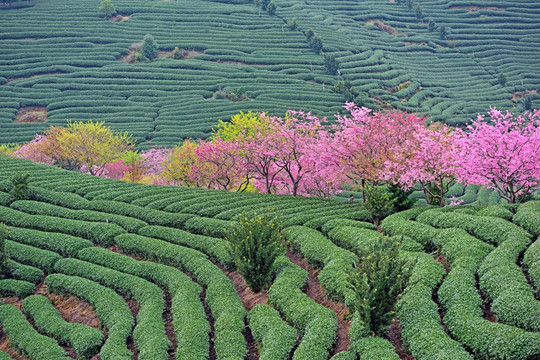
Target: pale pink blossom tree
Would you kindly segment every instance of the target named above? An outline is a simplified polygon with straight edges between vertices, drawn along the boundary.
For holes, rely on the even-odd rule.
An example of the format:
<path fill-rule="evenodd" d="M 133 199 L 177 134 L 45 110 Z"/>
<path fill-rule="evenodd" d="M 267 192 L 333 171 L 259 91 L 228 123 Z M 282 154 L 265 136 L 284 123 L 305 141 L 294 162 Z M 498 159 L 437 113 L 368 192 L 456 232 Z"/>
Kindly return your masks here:
<path fill-rule="evenodd" d="M 290 111 L 286 118 L 273 117 L 269 118 L 270 127 L 275 130 L 270 135 L 268 139 L 272 143 L 272 147 L 275 152 L 275 165 L 281 175 L 278 179 L 278 186 L 282 193 L 292 194 L 294 196 L 302 194 L 303 185 L 306 179 L 310 177 L 316 169 L 315 152 L 321 136 L 325 132 L 320 120 L 309 113 Z"/>
<path fill-rule="evenodd" d="M 8 156 L 27 159 L 36 162 L 51 165 L 55 163 L 55 159 L 43 153 L 43 147 L 48 141 L 46 135 L 36 134 L 33 140 L 28 143 L 23 145 L 18 149 Z"/>
<path fill-rule="evenodd" d="M 198 145 L 195 149 L 195 154 L 198 159 L 198 163 L 192 165 L 192 171 L 190 175 L 193 182 L 206 183 L 206 187 L 216 189 L 231 190 L 239 192 L 245 191 L 249 185 L 250 177 L 244 158 L 240 155 L 238 144 L 230 141 L 224 141 L 218 138 L 211 141 L 204 141 L 200 140 Z"/>
<path fill-rule="evenodd" d="M 412 151 L 413 137 L 415 133 L 425 127 L 425 118 L 403 112 L 381 113 L 374 113 L 369 109 L 364 107 L 360 108 L 351 103 L 346 103 L 345 108 L 350 111 L 351 116 L 337 116 L 337 124 L 334 128 L 335 132 L 332 147 L 334 161 L 349 180 L 362 190 L 364 202 L 366 200 L 364 188 L 369 184 L 376 184 L 388 180 L 388 162 L 393 160 L 398 149 L 402 152 L 400 158 L 407 158 L 407 151 Z"/>
<path fill-rule="evenodd" d="M 457 177 L 462 183 L 480 185 L 495 189 L 499 195 L 510 203 L 518 203 L 523 201 L 526 196 L 540 187 L 540 110 L 535 110 L 519 115 L 515 115 L 508 111 L 504 113 L 492 107 L 489 113 L 490 123 L 481 115 L 469 126 L 467 132 L 460 132 L 460 138 L 457 143 L 459 151 L 456 170 Z"/>
<path fill-rule="evenodd" d="M 423 192 L 427 203 L 432 204 L 436 202 L 443 207 L 445 203 L 444 195 L 448 192 L 450 184 L 454 181 L 456 168 L 456 151 L 455 147 L 456 135 L 452 129 L 445 125 L 433 122 L 429 127 L 422 126 L 415 129 L 411 136 L 394 146 L 393 156 L 385 162 L 385 180 L 401 185 L 406 190 L 418 185 Z"/>

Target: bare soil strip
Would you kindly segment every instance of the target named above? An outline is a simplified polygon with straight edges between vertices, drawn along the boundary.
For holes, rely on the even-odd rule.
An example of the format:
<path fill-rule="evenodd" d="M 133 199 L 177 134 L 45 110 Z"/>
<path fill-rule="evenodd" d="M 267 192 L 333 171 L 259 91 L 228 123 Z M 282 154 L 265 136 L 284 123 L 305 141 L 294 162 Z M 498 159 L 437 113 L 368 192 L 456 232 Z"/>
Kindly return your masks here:
<path fill-rule="evenodd" d="M 134 325 L 133 327 L 134 329 L 137 324 L 137 315 L 139 311 L 140 307 L 138 303 L 135 300 L 131 299 L 125 299 L 125 300 L 131 311 L 133 316 L 134 321 Z M 138 354 L 139 356 L 138 350 L 135 345 L 133 339 L 133 333 L 131 333 L 127 341 L 127 346 L 132 353 L 133 353 L 133 358 L 131 359 L 135 360 L 138 359 Z"/>
<path fill-rule="evenodd" d="M 165 297 L 165 310 L 163 314 L 163 320 L 165 325 L 167 337 L 171 343 L 171 348 L 169 351 L 169 359 L 174 360 L 177 349 L 177 341 L 175 331 L 174 333 L 173 320 L 171 310 L 172 299 L 171 295 L 167 290 L 163 290 Z"/>
<path fill-rule="evenodd" d="M 266 304 L 268 299 L 268 295 L 266 291 L 258 293 L 254 293 L 248 286 L 245 280 L 240 273 L 236 271 L 227 273 L 225 269 L 221 269 L 224 270 L 233 283 L 236 291 L 240 297 L 245 309 L 249 312 L 254 307 L 259 304 Z"/>
<path fill-rule="evenodd" d="M 318 280 L 319 271 L 310 267 L 302 256 L 291 252 L 290 248 L 287 248 L 287 256 L 291 261 L 293 263 L 308 271 L 308 279 L 304 291 L 306 295 L 318 303 L 332 310 L 336 313 L 338 324 L 338 328 L 337 339 L 334 345 L 334 348 L 331 354 L 332 355 L 348 349 L 350 345 L 350 340 L 348 334 L 350 327 L 350 321 L 343 319 L 350 312 L 344 304 L 334 302 L 328 298 Z"/>
<path fill-rule="evenodd" d="M 209 343 L 209 360 L 217 360 L 217 355 L 216 355 L 214 342 L 215 336 L 215 328 L 214 324 L 215 322 L 210 309 L 208 305 L 205 300 L 206 294 L 206 289 L 203 288 L 200 298 L 204 308 L 204 310 L 206 314 L 207 320 L 210 326 Z"/>
<path fill-rule="evenodd" d="M 387 339 L 394 345 L 396 354 L 398 355 L 401 360 L 415 360 L 414 356 L 406 352 L 403 346 L 402 330 L 398 317 L 392 323 L 390 327 L 387 335 Z"/>

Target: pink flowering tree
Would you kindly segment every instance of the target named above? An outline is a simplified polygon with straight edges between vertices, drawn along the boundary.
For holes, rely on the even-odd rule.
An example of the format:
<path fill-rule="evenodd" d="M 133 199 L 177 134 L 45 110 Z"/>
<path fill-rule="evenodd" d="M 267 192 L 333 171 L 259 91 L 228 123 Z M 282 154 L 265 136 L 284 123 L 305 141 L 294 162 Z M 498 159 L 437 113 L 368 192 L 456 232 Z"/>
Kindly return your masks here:
<path fill-rule="evenodd" d="M 351 116 L 338 116 L 332 146 L 333 162 L 338 165 L 346 178 L 362 190 L 364 202 L 366 201 L 365 190 L 369 184 L 376 184 L 388 180 L 388 162 L 394 159 L 397 149 L 403 152 L 400 158 L 406 158 L 405 150 L 412 151 L 413 136 L 416 132 L 425 127 L 425 118 L 403 112 L 385 113 L 375 113 L 364 107 L 360 108 L 351 103 L 346 103 L 345 108 L 350 111 Z"/>
<path fill-rule="evenodd" d="M 27 159 L 32 161 L 41 163 L 51 165 L 55 163 L 55 159 L 50 156 L 43 151 L 43 149 L 48 140 L 46 136 L 40 134 L 36 134 L 33 140 L 30 142 L 21 146 L 21 147 L 8 156 Z"/>
<path fill-rule="evenodd" d="M 119 179 L 117 180 L 124 178 L 124 174 L 128 171 L 128 165 L 125 164 L 123 160 L 117 160 L 117 161 L 110 163 L 105 164 L 103 171 L 100 176 L 103 177 L 114 179 Z"/>
<path fill-rule="evenodd" d="M 317 140 L 306 155 L 306 159 L 312 166 L 311 170 L 304 179 L 301 189 L 301 193 L 308 196 L 327 197 L 334 195 L 342 189 L 342 186 L 348 182 L 348 180 L 341 168 L 339 164 L 335 162 L 332 151 L 333 139 L 333 135 L 327 131 L 319 134 Z"/>
<path fill-rule="evenodd" d="M 143 161 L 146 175 L 155 176 L 160 176 L 163 171 L 163 162 L 165 161 L 172 151 L 171 149 L 163 148 L 152 148 L 140 152 L 140 157 Z"/>
<path fill-rule="evenodd" d="M 390 182 L 398 184 L 405 189 L 409 189 L 419 185 L 428 204 L 437 204 L 441 206 L 445 205 L 444 196 L 448 192 L 451 182 L 455 179 L 456 163 L 456 152 L 455 148 L 456 134 L 452 129 L 445 125 L 434 123 L 427 127 L 423 126 L 415 129 L 411 136 L 394 146 L 393 156 L 385 162 L 385 178 Z"/>
<path fill-rule="evenodd" d="M 468 132 L 460 132 L 460 138 L 457 143 L 459 153 L 457 159 L 456 174 L 459 181 L 468 184 L 482 185 L 496 190 L 500 196 L 510 203 L 518 203 L 523 201 L 526 196 L 540 187 L 540 110 L 534 110 L 517 116 L 509 112 L 504 113 L 492 107 L 489 113 L 491 123 L 485 121 L 484 116 L 480 115 L 468 128 Z"/>
<path fill-rule="evenodd" d="M 309 113 L 290 111 L 286 118 L 272 117 L 268 119 L 271 128 L 274 129 L 269 135 L 267 139 L 274 151 L 276 169 L 282 174 L 278 179 L 278 187 L 281 193 L 291 194 L 294 196 L 302 194 L 306 195 L 303 190 L 305 181 L 312 175 L 316 168 L 316 157 L 315 152 L 321 136 L 324 132 L 324 130 L 320 120 Z"/>
<path fill-rule="evenodd" d="M 245 160 L 239 153 L 239 149 L 238 144 L 228 141 L 224 141 L 218 138 L 212 141 L 207 142 L 200 140 L 198 145 L 195 150 L 198 162 L 192 166 L 192 170 L 190 174 L 192 181 L 199 183 L 206 183 L 206 187 L 210 188 L 236 191 L 241 192 L 246 190 L 250 181 L 250 175 L 247 168 Z"/>

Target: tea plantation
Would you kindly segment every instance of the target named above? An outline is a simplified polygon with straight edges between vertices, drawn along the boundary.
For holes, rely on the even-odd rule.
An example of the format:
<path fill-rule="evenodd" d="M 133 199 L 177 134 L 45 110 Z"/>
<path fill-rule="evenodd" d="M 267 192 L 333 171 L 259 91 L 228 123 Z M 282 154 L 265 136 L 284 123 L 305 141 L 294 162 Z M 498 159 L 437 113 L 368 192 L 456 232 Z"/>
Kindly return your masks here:
<path fill-rule="evenodd" d="M 338 113 L 347 97 L 333 88 L 338 80 L 350 81 L 356 101 L 371 107 L 393 108 L 430 114 L 433 119 L 459 125 L 494 106 L 521 110 L 540 107 L 540 71 L 538 49 L 540 38 L 540 7 L 536 0 L 522 0 L 513 2 L 444 0 L 438 1 L 274 0 L 276 11 L 272 16 L 249 0 L 209 1 L 113 0 L 119 15 L 108 21 L 98 16 L 99 0 L 84 0 L 72 3 L 58 0 L 5 1 L 0 8 L 0 143 L 28 141 L 49 125 L 63 125 L 67 121 L 104 120 L 109 127 L 133 133 L 140 149 L 156 146 L 171 146 L 186 138 L 206 138 L 218 119 L 226 120 L 239 111 L 257 110 L 283 115 L 288 108 L 310 110 L 320 116 Z M 152 34 L 160 50 L 159 57 L 149 62 L 126 63 L 146 34 Z M 328 75 L 323 54 L 333 55 L 339 63 L 339 73 Z M 306 39 L 311 29 L 321 43 L 314 48 Z M 173 59 L 170 54 L 177 46 L 183 59 Z"/>
<path fill-rule="evenodd" d="M 110 180 L 12 158 L 0 157 L 0 220 L 8 230 L 4 248 L 8 256 L 6 277 L 0 281 L 0 318 L 1 330 L 0 358 L 56 359 L 91 359 L 98 353 L 101 359 L 295 359 L 308 360 L 345 359 L 458 359 L 501 359 L 532 360 L 540 358 L 540 304 L 537 293 L 540 282 L 540 248 L 537 239 L 540 232 L 540 201 L 531 201 L 520 205 L 420 207 L 391 215 L 382 222 L 382 231 L 400 244 L 400 255 L 414 263 L 408 286 L 396 302 L 401 338 L 364 336 L 355 330 L 355 318 L 347 319 L 307 290 L 316 281 L 333 302 L 351 306 L 352 297 L 346 273 L 371 240 L 381 236 L 368 221 L 369 214 L 360 203 L 288 196 L 233 193 L 192 188 L 152 186 Z M 281 217 L 289 247 L 294 252 L 276 259 L 267 300 L 249 310 L 242 305 L 246 295 L 231 281 L 235 266 L 224 234 L 242 214 L 265 213 Z M 72 321 L 59 303 L 70 296 L 91 305 L 99 321 L 93 327 Z M 27 199 L 16 200 L 10 194 L 11 178 L 16 171 L 30 174 Z M 338 352 L 336 338 L 341 344 L 345 335 L 347 347 Z M 339 329 L 344 323 L 352 326 L 347 336 Z"/>

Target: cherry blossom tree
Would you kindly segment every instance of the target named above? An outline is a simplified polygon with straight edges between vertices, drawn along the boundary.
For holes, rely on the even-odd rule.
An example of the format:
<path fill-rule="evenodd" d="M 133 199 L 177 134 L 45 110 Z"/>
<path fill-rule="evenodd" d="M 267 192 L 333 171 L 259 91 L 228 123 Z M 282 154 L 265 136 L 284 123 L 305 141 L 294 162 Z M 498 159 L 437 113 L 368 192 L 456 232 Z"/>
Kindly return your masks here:
<path fill-rule="evenodd" d="M 275 155 L 275 165 L 281 175 L 278 179 L 279 188 L 281 193 L 288 193 L 294 196 L 299 195 L 304 181 L 313 173 L 316 167 L 315 154 L 315 149 L 324 130 L 320 120 L 309 113 L 290 111 L 286 118 L 272 117 L 268 119 L 270 126 L 273 130 L 267 138 L 267 142 L 273 150 Z"/>
<path fill-rule="evenodd" d="M 19 148 L 10 154 L 9 156 L 14 157 L 27 159 L 32 161 L 50 165 L 54 164 L 55 160 L 50 156 L 43 153 L 42 149 L 44 145 L 48 141 L 46 135 L 36 134 L 33 140 L 28 143 L 23 145 Z"/>
<path fill-rule="evenodd" d="M 155 176 L 159 176 L 163 171 L 163 163 L 173 150 L 165 148 L 152 148 L 140 152 L 140 157 L 143 161 L 144 166 L 146 175 Z"/>
<path fill-rule="evenodd" d="M 220 139 L 206 142 L 201 140 L 195 150 L 195 154 L 198 159 L 198 164 L 192 166 L 191 178 L 200 183 L 207 183 L 206 187 L 215 189 L 232 190 L 239 192 L 247 190 L 250 180 L 250 175 L 244 158 L 240 155 L 238 144 L 230 141 L 224 141 Z"/>
<path fill-rule="evenodd" d="M 364 202 L 366 200 L 364 190 L 368 182 L 374 184 L 387 180 L 387 165 L 393 158 L 398 147 L 403 152 L 411 148 L 413 134 L 425 126 L 425 118 L 403 112 L 381 113 L 374 113 L 369 109 L 364 107 L 360 108 L 351 103 L 346 103 L 345 108 L 350 111 L 351 116 L 337 116 L 337 122 L 333 143 L 334 162 L 338 164 L 343 173 L 349 180 L 362 190 Z M 405 158 L 407 154 L 403 153 L 401 157 Z"/>
<path fill-rule="evenodd" d="M 419 185 L 424 194 L 427 204 L 437 203 L 441 206 L 445 205 L 444 195 L 448 192 L 450 184 L 455 178 L 456 162 L 456 152 L 455 148 L 456 134 L 452 129 L 445 125 L 433 122 L 429 127 L 417 127 L 410 137 L 395 145 L 392 157 L 385 162 L 385 177 L 389 182 L 398 184 L 405 189 L 409 189 Z"/>
<path fill-rule="evenodd" d="M 489 113 L 490 123 L 481 114 L 468 128 L 468 132 L 461 131 L 458 143 L 458 153 L 456 171 L 458 180 L 464 183 L 482 185 L 496 190 L 500 196 L 510 203 L 518 203 L 523 201 L 526 196 L 540 187 L 540 110 L 535 110 L 517 115 L 508 112 L 504 113 L 492 107 Z"/>
<path fill-rule="evenodd" d="M 301 189 L 301 194 L 306 196 L 329 197 L 342 190 L 342 185 L 348 182 L 346 177 L 339 164 L 335 162 L 332 151 L 333 139 L 333 134 L 326 131 L 319 134 L 317 140 L 306 155 L 306 160 L 312 164 L 312 168 L 303 181 Z"/>

